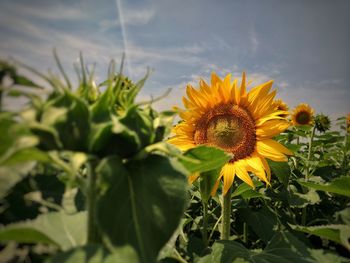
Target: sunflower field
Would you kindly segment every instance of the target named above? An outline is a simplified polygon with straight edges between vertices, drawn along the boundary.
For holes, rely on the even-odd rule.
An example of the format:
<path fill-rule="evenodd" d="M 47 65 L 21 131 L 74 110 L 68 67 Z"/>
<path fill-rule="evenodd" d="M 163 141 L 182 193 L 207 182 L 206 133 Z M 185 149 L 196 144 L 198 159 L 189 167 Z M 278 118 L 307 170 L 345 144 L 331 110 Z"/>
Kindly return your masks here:
<path fill-rule="evenodd" d="M 123 74 L 123 64 L 110 63 L 105 82 L 96 83 L 94 71 L 86 66 L 81 55 L 76 69 L 78 80 L 76 85 L 70 80 L 54 51 L 58 74 L 42 73 L 20 62 L 0 61 L 0 135 L 0 262 L 147 262 L 241 263 L 246 262 L 266 263 L 309 262 L 350 262 L 350 115 L 342 117 L 332 123 L 326 113 L 315 112 L 311 105 L 302 103 L 293 109 L 279 99 L 272 80 L 253 87 L 244 72 L 241 78 L 231 80 L 231 75 L 220 77 L 214 72 L 208 80 L 201 79 L 197 87 L 187 86 L 182 105 L 159 112 L 153 106 L 158 99 L 167 100 L 164 96 L 141 102 L 137 97 L 148 76 L 135 82 Z M 21 105 L 14 110 L 6 107 L 4 102 L 9 99 Z M 35 83 L 39 77 L 46 85 Z M 22 74 L 23 69 L 31 74 Z"/>

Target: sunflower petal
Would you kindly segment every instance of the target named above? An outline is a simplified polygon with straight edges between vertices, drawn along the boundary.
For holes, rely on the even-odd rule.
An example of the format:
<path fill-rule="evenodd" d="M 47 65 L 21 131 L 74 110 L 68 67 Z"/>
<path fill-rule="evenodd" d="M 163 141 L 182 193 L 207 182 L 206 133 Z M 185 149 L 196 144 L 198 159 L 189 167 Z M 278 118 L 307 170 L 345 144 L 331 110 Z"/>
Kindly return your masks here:
<path fill-rule="evenodd" d="M 271 120 L 266 122 L 261 125 L 257 125 L 256 128 L 256 134 L 259 140 L 260 139 L 264 139 L 271 138 L 277 135 L 287 129 L 290 125 L 290 124 L 288 121 L 284 120 Z"/>
<path fill-rule="evenodd" d="M 255 186 L 248 173 L 246 167 L 242 161 L 238 161 L 234 163 L 235 167 L 236 175 L 243 181 L 249 185 L 253 188 L 255 188 Z"/>
<path fill-rule="evenodd" d="M 280 162 L 281 161 L 287 161 L 287 159 L 286 155 L 293 155 L 293 153 L 285 147 L 279 143 L 271 139 L 267 139 L 265 140 L 257 141 L 257 152 L 261 155 L 274 161 Z"/>
<path fill-rule="evenodd" d="M 234 180 L 235 174 L 235 169 L 234 164 L 230 163 L 226 163 L 228 164 L 224 165 L 221 171 L 221 173 L 224 179 L 223 192 L 224 195 L 226 195 L 226 194 L 232 185 Z"/>
<path fill-rule="evenodd" d="M 251 167 L 253 168 L 252 171 L 260 180 L 265 182 L 265 183 L 269 184 L 269 181 L 266 176 L 265 172 L 264 167 L 261 160 L 259 156 L 255 155 L 250 156 L 252 157 L 246 158 L 246 160 L 247 164 Z"/>

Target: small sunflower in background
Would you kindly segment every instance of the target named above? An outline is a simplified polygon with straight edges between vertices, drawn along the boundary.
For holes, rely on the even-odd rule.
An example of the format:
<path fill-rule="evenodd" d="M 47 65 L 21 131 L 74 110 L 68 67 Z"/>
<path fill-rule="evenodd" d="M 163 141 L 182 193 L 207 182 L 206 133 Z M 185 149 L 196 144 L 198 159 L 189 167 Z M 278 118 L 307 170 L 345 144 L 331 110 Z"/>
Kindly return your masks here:
<path fill-rule="evenodd" d="M 347 127 L 347 131 L 350 132 L 350 112 L 348 115 L 347 113 L 346 121 Z"/>
<path fill-rule="evenodd" d="M 289 122 L 280 115 L 289 113 L 284 110 L 278 110 L 273 103 L 276 91 L 270 91 L 273 84 L 272 80 L 257 86 L 246 92 L 246 77 L 244 72 L 239 88 L 236 79 L 232 82 L 230 73 L 222 80 L 214 72 L 211 77 L 211 84 L 209 85 L 202 79 L 199 83 L 199 89 L 194 88 L 189 84 L 186 89 L 187 97 L 183 97 L 183 102 L 186 110 L 179 110 L 179 115 L 184 120 L 173 128 L 174 136 L 168 141 L 184 151 L 199 145 L 206 145 L 220 148 L 227 152 L 232 154 L 232 158 L 221 170 L 217 183 L 212 191 L 212 196 L 216 193 L 220 180 L 223 179 L 223 190 L 224 196 L 233 184 L 235 176 L 254 188 L 249 172 L 253 173 L 262 181 L 269 184 L 271 174 L 266 158 L 279 162 L 287 162 L 287 155 L 294 154 L 281 144 L 271 139 L 289 127 Z M 198 179 L 199 173 L 189 178 L 190 182 Z"/>
<path fill-rule="evenodd" d="M 329 117 L 323 114 L 317 114 L 315 118 L 315 123 L 316 129 L 320 132 L 324 132 L 330 129 L 331 123 Z"/>
<path fill-rule="evenodd" d="M 312 125 L 313 121 L 314 113 L 314 111 L 309 105 L 305 103 L 302 103 L 295 107 L 291 115 L 293 125 L 297 126 L 302 125 Z"/>

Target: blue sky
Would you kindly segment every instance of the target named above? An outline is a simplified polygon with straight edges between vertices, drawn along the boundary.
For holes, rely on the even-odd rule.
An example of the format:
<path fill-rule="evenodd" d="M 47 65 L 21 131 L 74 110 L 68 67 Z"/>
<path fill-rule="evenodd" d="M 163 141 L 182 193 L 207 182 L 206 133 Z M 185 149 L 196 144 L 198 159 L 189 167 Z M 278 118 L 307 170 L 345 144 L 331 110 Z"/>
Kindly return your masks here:
<path fill-rule="evenodd" d="M 209 79 L 211 71 L 215 71 L 222 76 L 229 73 L 239 77 L 244 69 L 253 85 L 274 78 L 278 96 L 293 107 L 302 102 L 308 103 L 318 111 L 329 114 L 334 118 L 350 112 L 350 15 L 350 1 L 346 0 L 291 0 L 287 1 L 271 0 L 229 0 L 225 1 L 163 0 L 125 1 L 127 0 L 84 1 L 2 0 L 0 4 L 0 58 L 14 57 L 45 71 L 49 68 L 55 70 L 51 48 L 56 47 L 64 64 L 73 77 L 72 63 L 76 61 L 80 50 L 83 51 L 86 61 L 91 64 L 96 61 L 98 80 L 103 81 L 108 63 L 113 58 L 119 60 L 123 51 L 127 56 L 127 73 L 134 79 L 140 78 L 146 71 L 146 67 L 151 67 L 154 71 L 141 94 L 141 99 L 162 94 L 171 86 L 172 94 L 155 105 L 160 109 L 168 109 L 174 104 L 181 105 L 181 96 L 184 95 L 186 83 L 197 84 L 200 76 Z"/>

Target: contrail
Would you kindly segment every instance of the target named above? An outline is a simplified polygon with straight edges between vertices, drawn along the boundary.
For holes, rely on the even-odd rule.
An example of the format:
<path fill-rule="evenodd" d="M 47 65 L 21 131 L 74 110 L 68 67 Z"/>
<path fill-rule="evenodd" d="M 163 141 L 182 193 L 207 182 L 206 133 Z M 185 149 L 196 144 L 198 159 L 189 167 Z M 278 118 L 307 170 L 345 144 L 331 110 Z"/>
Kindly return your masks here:
<path fill-rule="evenodd" d="M 122 5 L 121 0 L 116 0 L 117 9 L 121 28 L 123 42 L 125 57 L 125 65 L 128 71 L 128 75 L 132 75 L 132 73 L 129 61 L 127 39 L 125 27 L 123 15 L 122 9 Z"/>

